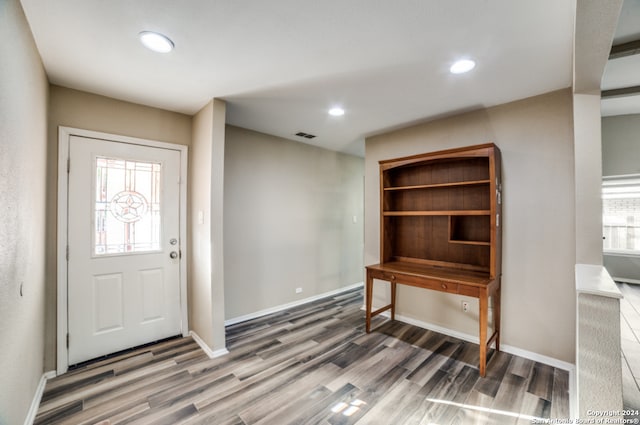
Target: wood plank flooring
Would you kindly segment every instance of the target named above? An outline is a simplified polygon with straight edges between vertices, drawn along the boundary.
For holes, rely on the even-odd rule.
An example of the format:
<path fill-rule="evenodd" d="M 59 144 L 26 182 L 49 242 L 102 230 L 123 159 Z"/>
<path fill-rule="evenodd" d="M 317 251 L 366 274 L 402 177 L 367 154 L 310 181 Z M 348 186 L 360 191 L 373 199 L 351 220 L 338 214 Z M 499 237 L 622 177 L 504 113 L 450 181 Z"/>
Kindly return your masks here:
<path fill-rule="evenodd" d="M 622 375 L 623 381 L 623 400 L 625 409 L 629 409 L 636 410 L 640 409 L 640 285 L 624 283 L 617 283 L 618 287 L 623 294 L 624 298 L 620 300 L 621 318 Z"/>
<path fill-rule="evenodd" d="M 82 366 L 66 374 L 48 381 L 35 424 L 213 424 L 217 425 L 264 424 L 438 424 L 530 424 L 532 418 L 569 418 L 568 372 L 508 354 L 491 352 L 486 378 L 479 377 L 477 345 L 399 322 L 391 322 L 379 316 L 373 323 L 376 328 L 369 334 L 365 334 L 362 290 L 354 290 L 281 312 L 228 327 L 226 331 L 228 355 L 210 360 L 190 337 L 174 339 Z"/>

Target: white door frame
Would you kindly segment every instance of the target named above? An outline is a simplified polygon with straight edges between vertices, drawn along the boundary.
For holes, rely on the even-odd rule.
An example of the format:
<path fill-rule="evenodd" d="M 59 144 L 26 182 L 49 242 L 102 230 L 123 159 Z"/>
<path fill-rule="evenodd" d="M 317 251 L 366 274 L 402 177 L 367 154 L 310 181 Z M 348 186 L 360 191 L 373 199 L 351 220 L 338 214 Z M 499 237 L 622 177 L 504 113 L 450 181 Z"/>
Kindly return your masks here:
<path fill-rule="evenodd" d="M 67 344 L 68 322 L 68 305 L 67 301 L 68 287 L 67 253 L 68 235 L 68 174 L 69 142 L 71 136 L 76 136 L 137 145 L 175 150 L 180 152 L 181 161 L 180 180 L 180 213 L 179 224 L 181 245 L 180 276 L 181 331 L 183 336 L 188 336 L 187 279 L 188 250 L 187 225 L 187 185 L 188 147 L 183 145 L 124 136 L 68 127 L 60 126 L 58 132 L 58 168 L 57 225 L 57 364 L 56 372 L 59 376 L 68 370 L 68 349 Z"/>

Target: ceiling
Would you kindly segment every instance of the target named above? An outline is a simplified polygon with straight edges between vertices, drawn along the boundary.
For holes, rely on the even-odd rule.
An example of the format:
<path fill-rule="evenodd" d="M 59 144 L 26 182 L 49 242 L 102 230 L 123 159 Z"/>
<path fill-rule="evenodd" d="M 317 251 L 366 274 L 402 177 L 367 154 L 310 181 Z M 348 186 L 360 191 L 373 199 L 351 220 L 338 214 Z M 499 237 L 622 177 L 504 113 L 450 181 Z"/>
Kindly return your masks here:
<path fill-rule="evenodd" d="M 608 116 L 632 114 L 640 114 L 640 54 L 635 53 L 622 57 L 608 60 L 602 80 L 601 87 L 603 91 L 603 98 L 601 104 L 601 111 L 603 116 Z M 613 46 L 640 41 L 640 0 L 624 0 L 613 42 Z M 630 94 L 618 96 L 606 96 L 606 90 L 628 88 L 637 86 L 638 90 L 632 90 Z"/>
<path fill-rule="evenodd" d="M 192 0 L 186 3 L 173 0 L 21 0 L 51 83 L 137 103 L 193 115 L 213 97 L 227 101 L 227 123 L 339 151 L 364 156 L 364 137 L 413 123 L 504 103 L 571 86 L 573 33 L 575 0 L 514 1 L 510 0 L 323 0 Z M 164 55 L 147 51 L 136 37 L 143 30 L 159 31 L 175 42 L 175 50 Z M 469 74 L 451 75 L 447 69 L 457 58 L 473 58 L 478 64 Z M 347 112 L 341 117 L 330 117 L 327 112 L 333 105 L 342 105 Z M 294 136 L 300 131 L 318 136 L 310 140 Z"/>

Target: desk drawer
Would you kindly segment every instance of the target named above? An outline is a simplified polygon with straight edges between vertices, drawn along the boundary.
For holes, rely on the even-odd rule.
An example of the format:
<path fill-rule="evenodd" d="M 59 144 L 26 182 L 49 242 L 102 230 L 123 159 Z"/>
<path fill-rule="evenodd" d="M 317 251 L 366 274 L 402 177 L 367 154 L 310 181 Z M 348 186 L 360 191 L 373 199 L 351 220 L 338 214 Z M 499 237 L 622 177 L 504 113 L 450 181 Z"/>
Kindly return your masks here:
<path fill-rule="evenodd" d="M 372 278 L 392 282 L 434 290 L 451 293 L 458 293 L 458 284 L 441 280 L 415 276 L 411 275 L 406 275 L 402 273 L 395 273 L 387 271 L 375 270 L 370 270 L 369 273 Z"/>
<path fill-rule="evenodd" d="M 411 283 L 411 285 L 443 292 L 454 293 L 458 293 L 458 284 L 456 283 L 442 281 L 438 280 L 426 279 L 421 279 L 415 283 Z"/>
<path fill-rule="evenodd" d="M 372 278 L 386 281 L 393 282 L 397 281 L 398 276 L 396 273 L 378 270 L 368 270 L 368 273 Z"/>

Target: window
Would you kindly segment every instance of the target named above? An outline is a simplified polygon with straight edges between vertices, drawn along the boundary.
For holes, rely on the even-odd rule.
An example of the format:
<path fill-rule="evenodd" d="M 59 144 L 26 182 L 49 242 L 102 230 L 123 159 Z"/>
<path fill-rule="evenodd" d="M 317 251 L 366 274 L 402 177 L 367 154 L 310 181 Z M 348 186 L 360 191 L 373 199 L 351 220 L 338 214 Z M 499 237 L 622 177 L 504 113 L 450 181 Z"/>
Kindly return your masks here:
<path fill-rule="evenodd" d="M 608 252 L 613 252 L 640 255 L 640 175 L 631 175 L 627 176 L 603 177 L 602 195 L 603 199 L 603 251 Z"/>
<path fill-rule="evenodd" d="M 160 192 L 161 164 L 120 159 L 97 157 L 95 164 L 96 186 L 94 215 L 95 213 L 94 256 L 155 251 L 160 251 Z"/>

